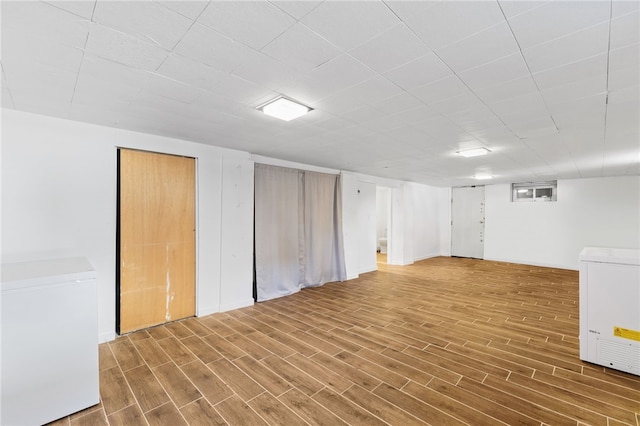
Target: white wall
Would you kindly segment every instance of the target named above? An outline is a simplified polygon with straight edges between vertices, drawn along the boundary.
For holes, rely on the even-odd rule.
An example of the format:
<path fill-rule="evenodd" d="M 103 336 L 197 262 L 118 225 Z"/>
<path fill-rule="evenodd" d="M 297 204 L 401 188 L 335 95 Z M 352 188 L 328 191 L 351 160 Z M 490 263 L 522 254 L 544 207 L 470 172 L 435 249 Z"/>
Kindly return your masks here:
<path fill-rule="evenodd" d="M 510 184 L 490 185 L 485 188 L 486 215 L 485 230 L 485 259 L 570 269 L 578 269 L 578 256 L 584 246 L 628 248 L 640 248 L 640 176 L 558 180 L 557 202 L 510 202 Z"/>
<path fill-rule="evenodd" d="M 343 210 L 347 275 L 349 279 L 357 277 L 360 265 L 358 261 L 361 251 L 370 251 L 370 247 L 358 242 L 364 240 L 357 233 L 359 219 L 357 193 L 358 185 L 365 182 L 388 188 L 391 193 L 391 228 L 388 232 L 389 238 L 388 262 L 392 264 L 405 265 L 426 258 L 449 254 L 449 225 L 450 209 L 449 188 L 437 188 L 420 184 L 386 179 L 346 172 L 343 172 Z"/>
<path fill-rule="evenodd" d="M 416 237 L 413 238 L 413 261 L 416 261 L 437 256 L 449 254 L 448 233 L 444 234 L 445 239 L 443 244 L 441 229 L 450 229 L 449 213 L 450 207 L 449 192 L 449 188 L 439 188 L 413 183 L 407 184 L 411 193 L 411 197 L 413 216 L 413 225 L 411 231 Z"/>
<path fill-rule="evenodd" d="M 253 163 L 248 153 L 122 130 L 2 109 L 2 263 L 70 256 L 87 256 L 97 272 L 99 293 L 99 331 L 101 342 L 115 337 L 116 147 L 140 149 L 197 158 L 197 314 L 201 315 L 252 304 Z"/>
<path fill-rule="evenodd" d="M 376 233 L 376 186 L 374 183 L 358 181 L 358 188 L 356 197 L 358 198 L 358 209 L 357 213 L 358 221 L 358 233 L 360 240 L 358 245 L 359 249 L 359 272 L 360 274 L 377 270 L 377 263 L 376 248 L 377 244 Z"/>
<path fill-rule="evenodd" d="M 390 205 L 390 189 L 385 187 L 376 187 L 376 236 L 377 240 L 384 237 L 387 237 Z"/>

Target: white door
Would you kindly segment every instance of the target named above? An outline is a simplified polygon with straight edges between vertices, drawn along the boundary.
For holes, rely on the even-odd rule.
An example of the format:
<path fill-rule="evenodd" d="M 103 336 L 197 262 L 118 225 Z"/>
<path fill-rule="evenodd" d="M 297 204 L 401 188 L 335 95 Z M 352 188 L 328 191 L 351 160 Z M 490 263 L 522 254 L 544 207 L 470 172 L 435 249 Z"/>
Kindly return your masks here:
<path fill-rule="evenodd" d="M 484 222 L 485 218 L 484 211 L 484 186 L 476 186 L 474 187 L 464 187 L 452 188 L 452 201 L 451 212 L 452 218 L 451 251 L 452 256 L 476 258 L 482 259 L 484 252 Z"/>

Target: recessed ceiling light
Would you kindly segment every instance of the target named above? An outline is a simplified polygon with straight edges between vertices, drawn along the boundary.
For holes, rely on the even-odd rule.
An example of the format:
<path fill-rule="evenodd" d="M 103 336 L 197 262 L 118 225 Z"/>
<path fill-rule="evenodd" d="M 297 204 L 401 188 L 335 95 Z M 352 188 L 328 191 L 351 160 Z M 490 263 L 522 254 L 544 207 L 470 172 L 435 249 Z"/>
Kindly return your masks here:
<path fill-rule="evenodd" d="M 256 109 L 262 110 L 266 114 L 280 119 L 286 121 L 290 121 L 303 115 L 312 110 L 311 108 L 288 99 L 281 96 L 260 106 Z"/>
<path fill-rule="evenodd" d="M 474 177 L 475 179 L 480 180 L 485 180 L 492 179 L 493 177 L 492 175 L 486 174 L 476 174 Z"/>
<path fill-rule="evenodd" d="M 489 152 L 491 151 L 486 148 L 482 147 L 480 148 L 473 149 L 458 151 L 457 153 L 462 156 L 465 157 L 472 157 L 485 155 Z"/>

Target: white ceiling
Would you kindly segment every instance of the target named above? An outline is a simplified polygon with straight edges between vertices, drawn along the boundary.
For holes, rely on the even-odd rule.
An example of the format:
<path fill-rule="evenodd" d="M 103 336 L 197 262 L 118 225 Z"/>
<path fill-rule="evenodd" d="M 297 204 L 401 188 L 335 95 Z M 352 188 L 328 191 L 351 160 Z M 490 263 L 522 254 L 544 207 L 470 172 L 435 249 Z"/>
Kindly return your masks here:
<path fill-rule="evenodd" d="M 474 174 L 491 173 L 495 182 L 507 182 L 640 174 L 640 27 L 639 1 L 275 1 L 2 1 L 2 107 L 193 141 L 303 163 L 440 186 L 475 185 Z M 287 123 L 262 114 L 254 108 L 281 93 L 315 109 L 304 117 Z M 457 150 L 483 146 L 493 151 L 485 157 L 460 158 Z"/>

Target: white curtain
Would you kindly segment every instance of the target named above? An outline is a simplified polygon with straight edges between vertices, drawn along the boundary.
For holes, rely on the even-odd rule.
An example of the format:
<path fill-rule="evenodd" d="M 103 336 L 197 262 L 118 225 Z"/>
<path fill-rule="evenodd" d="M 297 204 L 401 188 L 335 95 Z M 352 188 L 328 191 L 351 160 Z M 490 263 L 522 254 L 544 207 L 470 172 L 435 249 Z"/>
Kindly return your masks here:
<path fill-rule="evenodd" d="M 340 176 L 266 165 L 255 164 L 255 229 L 256 299 L 261 301 L 292 294 L 303 288 L 346 279 L 342 231 L 341 196 L 341 183 Z"/>

